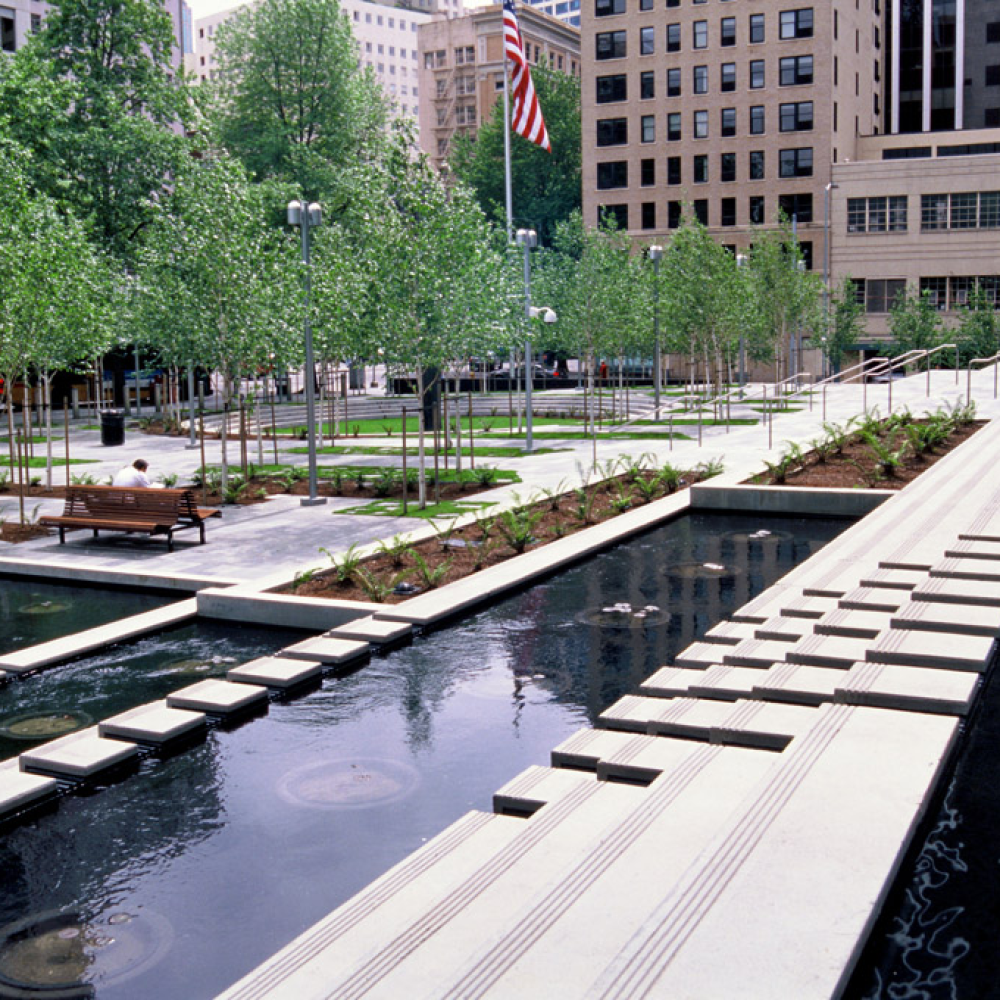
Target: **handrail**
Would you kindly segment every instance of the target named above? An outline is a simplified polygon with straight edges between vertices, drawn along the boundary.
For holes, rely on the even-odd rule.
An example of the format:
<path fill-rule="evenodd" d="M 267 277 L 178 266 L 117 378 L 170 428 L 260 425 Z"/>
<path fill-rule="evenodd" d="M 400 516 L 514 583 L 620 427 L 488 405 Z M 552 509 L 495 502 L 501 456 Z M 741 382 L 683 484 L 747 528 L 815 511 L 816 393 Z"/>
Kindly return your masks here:
<path fill-rule="evenodd" d="M 985 366 L 991 364 L 994 366 L 994 399 L 996 399 L 998 394 L 998 372 L 1000 372 L 1000 351 L 988 358 L 976 358 L 972 359 L 968 362 L 967 375 L 967 404 L 971 402 L 971 377 L 974 364 L 975 365 Z"/>

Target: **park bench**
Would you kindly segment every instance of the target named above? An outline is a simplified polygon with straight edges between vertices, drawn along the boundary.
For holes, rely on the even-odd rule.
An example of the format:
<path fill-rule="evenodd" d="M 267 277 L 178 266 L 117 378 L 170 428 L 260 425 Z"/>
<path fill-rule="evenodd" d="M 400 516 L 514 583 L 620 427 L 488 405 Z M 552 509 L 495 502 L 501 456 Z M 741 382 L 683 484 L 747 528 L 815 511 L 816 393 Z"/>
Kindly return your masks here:
<path fill-rule="evenodd" d="M 218 508 L 203 508 L 196 505 L 193 491 L 189 489 L 161 489 L 87 485 L 66 486 L 65 506 L 61 516 L 42 516 L 39 523 L 59 527 L 60 544 L 65 544 L 65 531 L 80 528 L 91 528 L 96 538 L 100 530 L 167 535 L 168 551 L 173 551 L 173 531 L 198 526 L 201 544 L 206 542 L 204 521 L 208 518 L 222 515 Z"/>

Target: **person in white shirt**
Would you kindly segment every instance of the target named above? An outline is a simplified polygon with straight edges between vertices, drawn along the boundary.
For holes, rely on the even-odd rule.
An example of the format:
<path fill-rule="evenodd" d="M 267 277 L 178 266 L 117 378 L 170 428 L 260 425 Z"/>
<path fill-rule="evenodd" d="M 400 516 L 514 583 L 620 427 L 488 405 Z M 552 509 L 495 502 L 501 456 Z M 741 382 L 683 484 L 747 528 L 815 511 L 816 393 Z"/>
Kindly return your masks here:
<path fill-rule="evenodd" d="M 127 466 L 120 470 L 113 478 L 112 485 L 118 487 L 141 488 L 151 488 L 152 485 L 146 474 L 148 463 L 142 459 L 136 459 L 131 466 Z"/>

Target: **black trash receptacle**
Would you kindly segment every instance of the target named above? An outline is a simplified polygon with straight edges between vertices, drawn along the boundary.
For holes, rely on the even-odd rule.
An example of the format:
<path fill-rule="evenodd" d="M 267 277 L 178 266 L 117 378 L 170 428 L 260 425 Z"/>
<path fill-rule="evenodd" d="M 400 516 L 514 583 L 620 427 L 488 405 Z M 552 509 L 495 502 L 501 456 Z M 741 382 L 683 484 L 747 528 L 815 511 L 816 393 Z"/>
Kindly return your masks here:
<path fill-rule="evenodd" d="M 124 415 L 121 411 L 108 410 L 100 412 L 101 442 L 105 446 L 116 446 L 124 444 Z"/>

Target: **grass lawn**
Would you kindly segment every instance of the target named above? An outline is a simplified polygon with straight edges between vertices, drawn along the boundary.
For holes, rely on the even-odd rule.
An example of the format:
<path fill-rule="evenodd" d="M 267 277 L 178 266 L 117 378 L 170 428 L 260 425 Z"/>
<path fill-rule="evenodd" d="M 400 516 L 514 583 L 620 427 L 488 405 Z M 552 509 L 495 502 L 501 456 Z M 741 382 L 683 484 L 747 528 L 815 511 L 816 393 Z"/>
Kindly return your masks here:
<path fill-rule="evenodd" d="M 405 516 L 428 519 L 445 516 L 458 516 L 493 506 L 494 502 L 474 501 L 444 501 L 438 504 L 430 503 L 422 510 L 415 499 L 411 499 L 408 504 L 408 510 Z M 375 500 L 363 506 L 344 509 L 332 512 L 336 514 L 367 515 L 393 517 L 404 517 L 402 500 Z M 428 489 L 428 494 L 432 495 L 432 489 Z"/>
<path fill-rule="evenodd" d="M 39 468 L 44 469 L 47 465 L 47 459 L 43 456 L 37 456 L 21 460 L 26 463 L 29 468 Z M 92 464 L 98 464 L 100 460 L 89 459 L 70 459 L 69 465 Z M 53 468 L 64 467 L 66 464 L 66 459 L 57 455 L 53 455 L 52 463 Z M 0 460 L 0 469 L 5 468 L 9 468 L 9 459 L 5 456 L 4 460 Z"/>
<path fill-rule="evenodd" d="M 382 471 L 386 466 L 355 465 L 318 466 L 317 471 L 318 478 L 330 479 L 337 478 L 348 480 L 360 475 L 369 477 Z M 475 470 L 463 469 L 460 475 L 453 469 L 439 469 L 440 482 L 477 482 L 476 473 L 482 474 L 484 470 Z M 492 485 L 518 484 L 521 480 L 516 471 L 490 468 L 493 479 Z M 254 472 L 259 476 L 279 476 L 290 471 L 293 467 L 286 465 L 264 464 L 266 465 L 254 465 Z M 416 467 L 409 467 L 408 472 L 416 475 Z M 230 466 L 230 472 L 239 471 L 238 466 Z M 402 471 L 399 466 L 392 466 L 398 472 Z M 210 466 L 210 469 L 219 468 Z"/>
<path fill-rule="evenodd" d="M 355 428 L 358 435 L 401 436 L 402 430 L 402 417 L 393 417 L 355 420 L 348 416 L 346 432 L 343 419 L 337 419 L 336 432 L 338 437 L 350 438 L 355 436 Z M 496 415 L 473 415 L 473 428 L 477 433 L 509 427 L 510 419 L 507 413 L 498 411 Z M 540 416 L 535 415 L 533 419 L 534 424 L 560 424 L 572 419 Z M 275 432 L 279 436 L 292 436 L 305 432 L 305 427 L 278 427 Z M 419 431 L 418 418 L 415 412 L 413 417 L 408 416 L 406 422 L 408 438 L 411 434 L 415 437 Z M 469 422 L 467 414 L 462 412 L 463 433 Z M 329 437 L 330 423 L 326 421 L 323 425 L 323 434 Z M 454 411 L 449 409 L 449 418 L 453 421 Z M 516 411 L 513 418 L 516 425 L 517 417 Z"/>
<path fill-rule="evenodd" d="M 403 452 L 402 448 L 366 446 L 353 447 L 347 446 L 317 448 L 317 455 L 363 455 L 401 457 Z M 487 445 L 477 446 L 472 450 L 464 447 L 460 451 L 464 458 L 474 454 L 475 458 L 516 458 L 524 456 L 524 448 Z M 570 449 L 545 448 L 533 450 L 533 454 L 550 454 Z M 303 446 L 284 450 L 292 454 L 307 454 L 309 449 Z M 407 457 L 416 457 L 419 449 L 407 447 L 406 451 Z M 456 449 L 449 449 L 447 453 L 449 457 L 454 457 Z M 426 449 L 426 454 L 432 459 L 431 449 Z M 445 453 L 443 449 L 439 453 L 442 457 Z"/>

